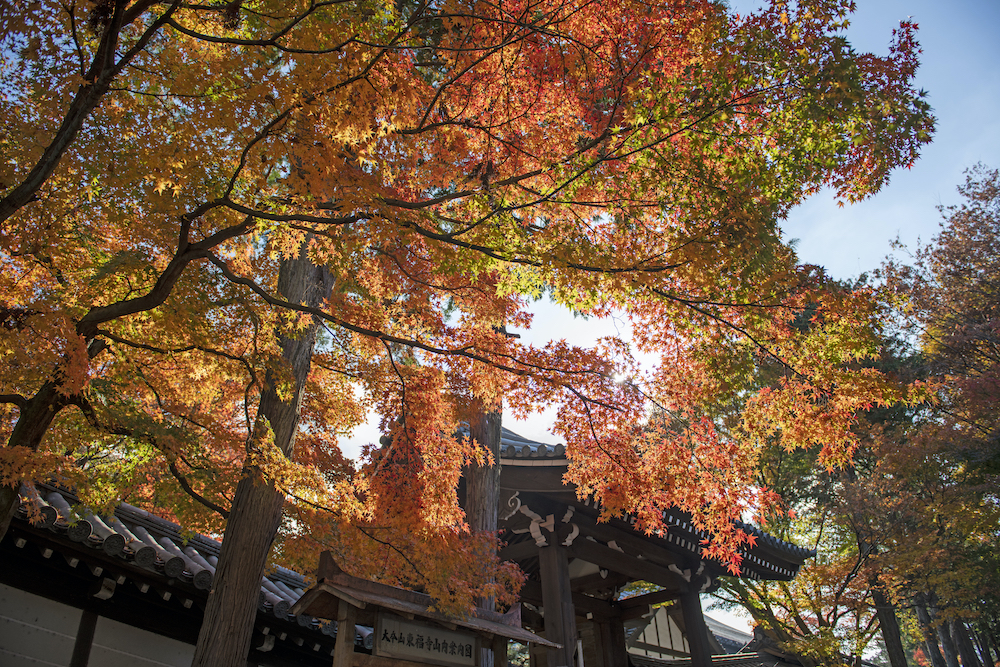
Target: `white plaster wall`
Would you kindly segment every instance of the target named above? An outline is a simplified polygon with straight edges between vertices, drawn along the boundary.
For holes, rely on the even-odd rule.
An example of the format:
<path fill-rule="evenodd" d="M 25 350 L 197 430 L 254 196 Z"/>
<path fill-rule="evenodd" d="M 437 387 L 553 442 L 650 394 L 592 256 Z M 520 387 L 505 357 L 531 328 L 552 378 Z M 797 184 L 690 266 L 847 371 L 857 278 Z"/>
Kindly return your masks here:
<path fill-rule="evenodd" d="M 73 607 L 0 584 L 0 667 L 67 667 L 70 661 L 82 611 Z M 194 651 L 194 646 L 138 629 L 100 616 L 97 622 L 89 663 L 93 667 L 185 667 L 190 666 Z"/>
<path fill-rule="evenodd" d="M 634 654 L 657 658 L 664 657 L 676 657 L 672 654 L 666 654 L 637 645 L 642 644 L 658 647 L 687 654 L 690 650 L 686 639 L 675 621 L 668 613 L 667 608 L 660 607 L 641 634 L 631 642 L 628 651 Z"/>
<path fill-rule="evenodd" d="M 100 616 L 96 627 L 89 665 L 96 667 L 190 667 L 194 652 L 194 646 L 129 626 Z"/>
<path fill-rule="evenodd" d="M 43 667 L 54 666 L 65 667 L 69 664 L 81 615 L 81 610 L 0 584 L 0 665 L 7 667 Z"/>

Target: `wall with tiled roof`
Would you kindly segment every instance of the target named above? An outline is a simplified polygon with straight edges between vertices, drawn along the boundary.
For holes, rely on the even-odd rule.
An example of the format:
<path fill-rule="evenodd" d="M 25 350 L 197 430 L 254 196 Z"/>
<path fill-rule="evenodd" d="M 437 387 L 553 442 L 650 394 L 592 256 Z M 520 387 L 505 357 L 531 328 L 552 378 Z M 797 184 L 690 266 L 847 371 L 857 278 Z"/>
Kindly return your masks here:
<path fill-rule="evenodd" d="M 95 516 L 82 509 L 71 492 L 39 483 L 37 493 L 23 487 L 19 510 L 0 550 L 0 582 L 52 599 L 64 598 L 67 603 L 80 608 L 93 608 L 110 618 L 190 643 L 195 642 L 209 591 L 213 584 L 221 543 L 207 536 L 184 534 L 179 526 L 124 503 L 110 516 Z M 303 575 L 279 567 L 261 578 L 253 648 L 259 665 L 328 665 L 336 637 L 336 624 L 288 612 L 308 584 Z M 361 652 L 371 648 L 371 628 L 357 627 L 355 646 Z"/>

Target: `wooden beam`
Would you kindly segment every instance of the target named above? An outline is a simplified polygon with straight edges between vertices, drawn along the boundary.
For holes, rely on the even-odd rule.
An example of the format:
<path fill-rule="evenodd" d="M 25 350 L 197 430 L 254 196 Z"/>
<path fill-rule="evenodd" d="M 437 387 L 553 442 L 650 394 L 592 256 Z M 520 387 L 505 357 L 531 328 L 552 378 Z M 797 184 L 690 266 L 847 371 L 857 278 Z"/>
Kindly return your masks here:
<path fill-rule="evenodd" d="M 505 546 L 499 552 L 499 556 L 501 560 L 516 562 L 520 562 L 538 556 L 538 552 L 541 547 L 538 547 L 532 539 Z"/>
<path fill-rule="evenodd" d="M 633 528 L 622 528 L 610 523 L 599 523 L 596 519 L 581 512 L 576 512 L 570 520 L 579 526 L 581 534 L 577 540 L 589 535 L 605 543 L 614 541 L 622 548 L 634 554 L 642 554 L 645 559 L 664 566 L 675 565 L 679 566 L 684 562 L 679 555 L 671 551 L 662 539 L 644 536 Z"/>
<path fill-rule="evenodd" d="M 619 604 L 623 611 L 639 608 L 645 608 L 651 605 L 659 604 L 678 599 L 682 592 L 678 589 L 674 589 L 666 588 L 666 589 L 621 600 Z"/>
<path fill-rule="evenodd" d="M 596 590 L 602 590 L 608 588 L 618 588 L 632 580 L 628 577 L 619 573 L 606 571 L 606 576 L 602 577 L 600 573 L 597 573 L 576 578 L 571 581 L 571 589 L 575 592 L 586 592 Z"/>
<path fill-rule="evenodd" d="M 382 656 L 370 655 L 362 653 L 353 653 L 351 660 L 351 667 L 428 667 L 428 663 L 409 661 L 397 658 L 390 658 Z"/>
<path fill-rule="evenodd" d="M 614 613 L 610 602 L 578 594 L 570 594 L 576 616 L 585 616 L 589 613 L 596 617 L 605 618 Z M 533 604 L 540 604 L 544 605 L 542 584 L 536 581 L 527 581 L 522 588 L 521 593 L 522 599 Z"/>
<path fill-rule="evenodd" d="M 604 569 L 626 575 L 634 579 L 647 581 L 668 588 L 675 589 L 679 588 L 680 577 L 665 567 L 654 563 L 648 560 L 642 560 L 593 541 L 578 538 L 568 549 L 570 555 L 595 564 Z"/>

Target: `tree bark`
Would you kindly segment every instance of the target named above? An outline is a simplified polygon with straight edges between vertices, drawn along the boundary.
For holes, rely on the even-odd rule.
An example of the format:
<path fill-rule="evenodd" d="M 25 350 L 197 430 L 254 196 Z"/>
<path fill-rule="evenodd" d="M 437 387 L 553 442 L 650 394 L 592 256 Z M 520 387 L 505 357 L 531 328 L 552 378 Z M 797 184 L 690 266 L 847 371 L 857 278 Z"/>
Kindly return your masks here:
<path fill-rule="evenodd" d="M 253 630 L 260 585 L 269 552 L 281 520 L 284 495 L 255 468 L 247 466 L 236 490 L 222 545 L 213 588 L 210 594 L 191 667 L 242 667 L 246 665 Z M 261 397 L 254 437 L 257 442 L 269 425 L 273 432 L 275 444 L 288 456 L 292 456 L 304 386 L 310 369 L 318 324 L 314 323 L 296 338 L 280 337 L 282 360 L 291 371 L 294 385 L 290 400 L 284 402 L 277 393 L 277 373 L 268 372 Z M 311 263 L 304 248 L 299 258 L 282 261 L 277 289 L 288 301 L 317 307 L 327 299 L 333 287 L 333 279 L 326 270 Z"/>
<path fill-rule="evenodd" d="M 8 442 L 8 447 L 26 447 L 33 452 L 38 450 L 45 435 L 59 411 L 68 403 L 67 397 L 59 393 L 57 383 L 50 381 L 44 384 L 34 396 L 25 403 L 20 412 Z M 0 486 L 0 539 L 4 538 L 19 504 L 19 490 L 21 482 L 19 479 L 10 485 Z"/>
<path fill-rule="evenodd" d="M 466 513 L 469 526 L 473 532 L 495 532 L 498 528 L 499 483 L 501 470 L 500 461 L 500 445 L 502 414 L 496 410 L 485 410 L 480 408 L 470 419 L 470 436 L 489 452 L 493 460 L 492 465 L 480 466 L 468 466 L 464 472 L 466 479 Z"/>
<path fill-rule="evenodd" d="M 947 667 L 959 667 L 958 653 L 950 632 L 948 626 L 948 622 L 942 622 L 937 625 L 937 633 Z M 930 610 L 932 619 L 937 616 L 935 608 L 931 605 Z"/>
<path fill-rule="evenodd" d="M 963 622 L 956 620 L 952 620 L 950 624 L 952 637 L 957 646 L 963 667 L 981 667 L 980 663 L 967 628 Z"/>
<path fill-rule="evenodd" d="M 894 606 L 882 588 L 878 587 L 876 580 L 871 587 L 872 595 L 880 625 L 880 629 L 891 667 L 907 667 L 906 655 L 903 647 L 899 625 Z"/>
<path fill-rule="evenodd" d="M 499 410 L 487 410 L 477 402 L 474 414 L 470 415 L 470 437 L 491 454 L 492 464 L 483 466 L 468 466 L 464 471 L 466 482 L 466 511 L 467 521 L 472 532 L 496 532 L 498 527 L 499 484 L 501 471 L 500 458 L 500 446 L 502 415 Z M 494 657 L 491 649 L 483 648 L 480 667 L 493 667 Z M 477 599 L 477 606 L 491 611 L 495 610 L 495 601 L 492 597 Z"/>
<path fill-rule="evenodd" d="M 983 625 L 981 624 L 978 632 L 974 634 L 977 643 L 979 647 L 979 651 L 984 663 L 985 667 L 995 667 L 995 662 L 994 662 L 990 647 L 989 638 L 983 629 Z"/>
<path fill-rule="evenodd" d="M 925 640 L 925 644 L 933 667 L 947 667 L 946 661 L 940 650 L 937 639 L 933 630 L 931 617 L 926 605 L 925 596 L 921 593 L 915 600 L 914 608 Z"/>

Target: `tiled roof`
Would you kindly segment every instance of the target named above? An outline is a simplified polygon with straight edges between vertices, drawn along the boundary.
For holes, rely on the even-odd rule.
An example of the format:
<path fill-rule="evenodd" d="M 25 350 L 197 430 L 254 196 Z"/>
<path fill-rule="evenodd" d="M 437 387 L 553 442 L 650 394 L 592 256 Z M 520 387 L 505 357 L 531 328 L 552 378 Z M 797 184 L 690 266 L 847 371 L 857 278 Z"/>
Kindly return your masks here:
<path fill-rule="evenodd" d="M 551 445 L 530 440 L 505 428 L 501 429 L 501 458 L 508 459 L 539 458 L 557 459 L 565 458 L 565 445 L 561 444 Z"/>
<path fill-rule="evenodd" d="M 179 526 L 128 504 L 119 505 L 112 516 L 99 517 L 83 510 L 73 493 L 45 484 L 38 484 L 36 493 L 22 486 L 17 523 L 28 531 L 18 531 L 15 546 L 23 548 L 30 536 L 50 534 L 55 542 L 64 545 L 63 554 L 72 566 L 92 553 L 105 567 L 90 568 L 97 577 L 114 568 L 119 579 L 127 578 L 128 571 L 134 573 L 136 582 L 162 582 L 162 591 L 173 591 L 174 596 L 185 597 L 184 608 L 190 608 L 194 601 L 206 599 L 213 582 L 221 544 L 208 536 L 183 534 Z M 308 616 L 290 614 L 290 608 L 301 596 L 308 583 L 302 575 L 284 568 L 276 568 L 262 577 L 258 600 L 258 614 L 298 628 L 298 632 L 314 633 L 326 643 L 336 637 L 336 623 L 327 623 Z M 371 649 L 371 629 L 358 626 L 355 638 L 356 646 Z M 41 521 L 27 526 L 27 519 L 37 511 Z"/>

